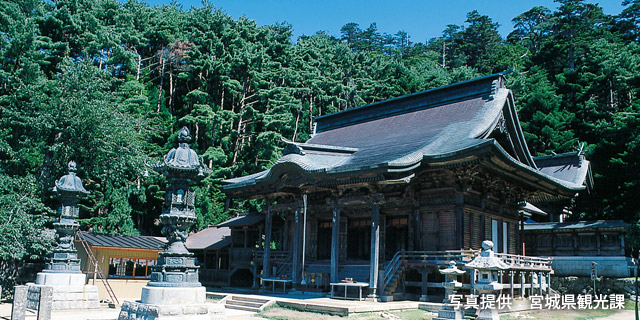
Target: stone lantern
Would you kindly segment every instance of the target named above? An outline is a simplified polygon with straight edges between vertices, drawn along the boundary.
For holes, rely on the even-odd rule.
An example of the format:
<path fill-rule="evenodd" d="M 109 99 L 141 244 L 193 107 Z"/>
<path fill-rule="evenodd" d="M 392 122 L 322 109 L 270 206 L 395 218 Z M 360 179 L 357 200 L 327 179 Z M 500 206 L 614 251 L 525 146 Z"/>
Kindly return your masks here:
<path fill-rule="evenodd" d="M 195 151 L 190 148 L 189 143 L 191 139 L 189 130 L 184 126 L 178 133 L 179 146 L 170 150 L 163 162 L 152 166 L 153 169 L 166 176 L 169 183 L 166 193 L 164 205 L 159 219 L 163 225 L 162 234 L 166 236 L 168 242 L 164 251 L 160 253 L 157 265 L 153 268 L 148 287 L 171 287 L 175 288 L 202 287 L 198 279 L 198 268 L 195 264 L 195 256 L 187 250 L 185 244 L 189 229 L 196 220 L 194 205 L 195 201 L 195 190 L 191 187 L 212 171 L 202 165 Z"/>
<path fill-rule="evenodd" d="M 74 242 L 74 236 L 80 224 L 74 219 L 79 218 L 79 208 L 77 204 L 81 197 L 89 193 L 84 189 L 81 179 L 76 176 L 77 167 L 75 162 L 71 161 L 68 164 L 68 173 L 55 182 L 54 186 L 51 190 L 60 202 L 57 213 L 56 220 L 53 224 L 55 230 L 56 246 L 46 262 L 44 270 L 37 275 L 35 284 L 29 284 L 28 290 L 37 294 L 43 286 L 53 287 L 52 306 L 54 310 L 66 309 L 99 308 L 97 287 L 90 285 L 86 285 L 86 276 L 81 270 L 80 260 Z"/>
<path fill-rule="evenodd" d="M 505 264 L 502 260 L 496 257 L 492 249 L 494 245 L 492 241 L 486 240 L 482 242 L 482 250 L 480 255 L 470 262 L 466 264 L 467 268 L 475 270 L 476 274 L 478 275 L 478 279 L 473 288 L 478 291 L 480 296 L 491 294 L 496 294 L 504 288 L 499 277 L 499 271 L 509 269 L 509 266 Z M 498 320 L 497 304 L 495 308 L 480 308 L 478 312 L 478 320 Z"/>
<path fill-rule="evenodd" d="M 51 189 L 56 196 L 60 203 L 57 213 L 57 218 L 53 225 L 56 231 L 56 239 L 57 245 L 46 263 L 46 267 L 42 272 L 49 273 L 78 273 L 82 274 L 80 267 L 80 263 L 74 243 L 74 236 L 80 224 L 74 219 L 79 218 L 79 208 L 77 204 L 80 197 L 89 193 L 84 188 L 80 178 L 76 176 L 77 167 L 75 162 L 71 161 L 68 165 L 69 174 L 65 175 L 55 182 L 55 186 Z"/>
<path fill-rule="evenodd" d="M 162 232 L 168 241 L 163 252 L 159 253 L 157 264 L 153 267 L 149 282 L 143 287 L 140 302 L 125 302 L 122 307 L 119 319 L 143 319 L 147 320 L 160 319 L 224 319 L 223 310 L 220 306 L 206 303 L 205 289 L 198 280 L 198 268 L 195 264 L 195 255 L 189 252 L 185 245 L 189 230 L 196 220 L 195 206 L 195 190 L 191 187 L 209 174 L 211 170 L 202 165 L 195 151 L 190 148 L 189 143 L 191 139 L 189 130 L 184 126 L 178 133 L 178 147 L 171 150 L 164 158 L 163 162 L 150 166 L 156 171 L 166 176 L 169 185 L 167 189 L 160 220 L 163 225 Z"/>
<path fill-rule="evenodd" d="M 442 309 L 438 311 L 438 317 L 434 318 L 434 320 L 454 319 L 464 319 L 464 312 L 462 308 L 458 307 L 457 309 L 447 304 L 451 303 L 450 298 L 451 295 L 455 295 L 458 289 L 462 287 L 462 282 L 457 281 L 459 276 L 463 275 L 465 271 L 458 269 L 455 261 L 450 261 L 448 267 L 444 269 L 439 269 L 439 272 L 445 276 L 445 282 L 442 284 L 445 289 L 445 296 L 442 303 L 445 304 Z"/>

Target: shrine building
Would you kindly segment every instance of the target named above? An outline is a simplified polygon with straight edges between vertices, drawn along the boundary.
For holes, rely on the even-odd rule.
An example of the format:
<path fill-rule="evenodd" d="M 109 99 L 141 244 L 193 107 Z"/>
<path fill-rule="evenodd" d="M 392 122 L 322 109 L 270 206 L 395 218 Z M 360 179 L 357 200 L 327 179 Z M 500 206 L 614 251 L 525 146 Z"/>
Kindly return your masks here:
<path fill-rule="evenodd" d="M 329 284 L 348 278 L 368 283 L 370 295 L 392 295 L 399 285 L 393 280 L 399 271 L 404 274 L 403 291 L 424 290 L 430 268 L 444 266 L 454 253 L 462 257 L 472 250 L 479 250 L 483 240 L 493 240 L 495 253 L 519 255 L 523 253 L 521 225 L 525 202 L 548 207 L 562 207 L 580 192 L 590 188 L 591 175 L 589 162 L 579 153 L 571 154 L 572 160 L 560 166 L 549 156 L 539 163 L 530 155 L 517 115 L 513 94 L 505 85 L 504 73 L 475 79 L 379 102 L 315 118 L 315 131 L 306 143 L 287 142 L 281 157 L 270 169 L 246 176 L 225 180 L 224 193 L 231 199 L 264 199 L 266 203 L 260 215 L 264 221 L 249 236 L 238 223 L 231 230 L 230 264 L 229 276 L 232 280 L 235 274 L 253 274 L 255 278 L 291 279 L 292 286 L 327 290 Z M 243 259 L 252 259 L 246 270 L 234 269 L 233 256 L 240 257 L 234 250 L 255 250 L 253 255 L 245 254 Z"/>

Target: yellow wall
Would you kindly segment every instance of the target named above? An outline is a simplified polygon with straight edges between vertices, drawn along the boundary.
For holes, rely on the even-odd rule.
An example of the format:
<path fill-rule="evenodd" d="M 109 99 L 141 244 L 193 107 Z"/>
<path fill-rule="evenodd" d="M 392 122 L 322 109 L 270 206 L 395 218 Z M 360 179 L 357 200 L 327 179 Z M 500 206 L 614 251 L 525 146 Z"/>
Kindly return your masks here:
<path fill-rule="evenodd" d="M 143 249 L 121 248 L 98 247 L 91 247 L 91 250 L 104 274 L 108 277 L 109 258 L 114 257 L 138 258 L 151 259 L 158 259 L 158 253 L 163 250 L 151 250 Z M 93 267 L 90 262 L 84 247 L 76 240 L 76 247 L 78 250 L 78 255 L 81 260 L 81 267 L 84 273 L 89 273 L 93 272 Z M 93 274 L 89 274 L 89 278 L 93 278 Z"/>

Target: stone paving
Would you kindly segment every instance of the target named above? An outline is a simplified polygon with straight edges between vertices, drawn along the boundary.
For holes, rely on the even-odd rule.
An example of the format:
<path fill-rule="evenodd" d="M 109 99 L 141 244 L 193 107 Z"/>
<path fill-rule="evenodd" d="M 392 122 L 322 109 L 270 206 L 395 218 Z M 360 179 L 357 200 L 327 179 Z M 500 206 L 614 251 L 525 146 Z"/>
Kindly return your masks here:
<path fill-rule="evenodd" d="M 420 303 L 408 301 L 401 301 L 380 303 L 369 300 L 365 301 L 356 301 L 331 299 L 315 294 L 305 294 L 301 293 L 291 294 L 262 294 L 223 292 L 217 291 L 216 295 L 232 295 L 277 300 L 281 305 L 285 305 L 301 311 L 307 311 L 326 312 L 336 314 L 369 312 L 410 309 L 417 309 Z M 85 310 L 53 310 L 51 320 L 114 320 L 118 318 L 120 308 L 115 308 L 101 307 L 101 308 L 89 311 Z M 229 320 L 252 319 L 263 319 L 255 313 L 247 311 L 226 309 L 227 317 Z M 0 303 L 0 319 L 10 319 L 11 311 L 11 303 Z M 35 313 L 27 311 L 26 319 L 36 319 Z M 209 303 L 216 303 L 210 300 Z"/>

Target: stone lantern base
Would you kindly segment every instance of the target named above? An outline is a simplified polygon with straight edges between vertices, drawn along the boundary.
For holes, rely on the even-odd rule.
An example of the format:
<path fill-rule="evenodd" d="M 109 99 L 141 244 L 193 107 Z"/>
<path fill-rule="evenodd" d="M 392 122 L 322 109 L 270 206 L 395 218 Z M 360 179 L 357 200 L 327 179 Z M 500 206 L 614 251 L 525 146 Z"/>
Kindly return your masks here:
<path fill-rule="evenodd" d="M 460 308 L 456 309 L 451 305 L 444 304 L 442 309 L 438 311 L 438 316 L 433 318 L 433 320 L 448 320 L 452 319 L 459 320 L 463 320 L 464 318 L 464 309 Z"/>
<path fill-rule="evenodd" d="M 58 310 L 81 309 L 96 309 L 100 307 L 97 287 L 93 285 L 86 285 L 86 275 L 82 273 L 59 273 L 39 272 L 35 283 L 28 284 L 28 290 L 27 303 L 37 304 L 39 297 L 40 287 L 51 287 L 53 292 L 51 310 Z"/>
<path fill-rule="evenodd" d="M 125 301 L 122 305 L 118 320 L 203 320 L 226 320 L 227 318 L 223 304 L 206 303 L 200 304 L 161 305 L 155 305 L 140 303 L 142 302 Z"/>
<path fill-rule="evenodd" d="M 198 320 L 227 320 L 226 313 L 223 304 L 211 303 L 206 303 L 206 287 L 157 287 L 148 285 L 142 288 L 141 301 L 126 301 L 122 305 L 118 320 L 183 320 L 191 319 Z"/>

